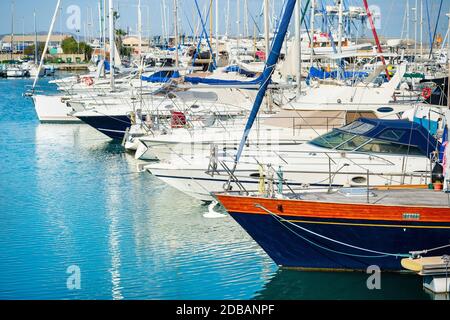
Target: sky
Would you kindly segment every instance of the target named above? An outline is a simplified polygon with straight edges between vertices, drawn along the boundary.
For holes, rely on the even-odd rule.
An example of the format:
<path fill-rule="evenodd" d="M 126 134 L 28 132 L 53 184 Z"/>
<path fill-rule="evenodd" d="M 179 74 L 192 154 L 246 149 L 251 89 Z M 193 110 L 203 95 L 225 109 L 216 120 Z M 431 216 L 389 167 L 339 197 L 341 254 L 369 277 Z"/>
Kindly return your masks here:
<path fill-rule="evenodd" d="M 379 34 L 391 38 L 399 38 L 406 33 L 404 18 L 406 10 L 406 2 L 409 1 L 411 22 L 410 27 L 410 38 L 414 38 L 414 11 L 415 3 L 418 2 L 418 15 L 420 21 L 420 3 L 423 2 L 424 22 L 424 39 L 429 38 L 429 29 L 434 30 L 441 0 L 368 0 L 369 5 L 380 7 Z M 98 5 L 99 0 L 62 0 L 55 27 L 56 32 L 72 33 L 81 37 L 92 34 L 96 36 L 99 32 Z M 57 0 L 15 0 L 14 29 L 16 34 L 29 33 L 33 32 L 33 11 L 36 10 L 37 28 L 40 33 L 48 31 Z M 166 3 L 168 20 L 167 26 L 168 32 L 173 33 L 173 0 L 141 0 L 143 32 L 144 36 L 159 35 L 163 33 L 163 23 L 161 11 L 162 3 Z M 120 17 L 117 23 L 119 27 L 132 33 L 137 33 L 137 6 L 138 0 L 114 0 L 114 6 L 119 9 Z M 179 13 L 180 31 L 191 36 L 198 26 L 198 16 L 195 5 L 195 0 L 178 0 L 180 8 Z M 262 0 L 247 0 L 248 8 L 249 34 L 254 35 L 254 21 L 263 31 L 262 8 Z M 11 4 L 14 0 L 0 0 L 0 34 L 11 34 Z M 229 33 L 236 34 L 237 24 L 237 2 L 240 2 L 241 11 L 241 33 L 243 33 L 244 25 L 244 0 L 230 0 Z M 227 0 L 212 0 L 219 1 L 219 33 L 224 34 L 226 30 Z M 444 14 L 450 11 L 450 0 L 444 0 L 438 30 L 441 34 L 445 35 L 448 25 L 448 19 Z M 283 0 L 268 0 L 275 8 L 275 15 L 279 16 Z M 202 12 L 209 4 L 211 0 L 197 0 Z M 362 6 L 363 0 L 344 0 L 348 5 Z M 333 0 L 315 0 L 320 4 L 332 4 Z M 79 25 L 74 18 L 78 9 L 80 14 Z M 431 29 L 428 24 L 426 5 L 427 1 Z M 370 29 L 362 28 L 367 36 L 371 36 Z M 76 33 L 77 25 L 80 31 Z M 305 4 L 306 0 L 301 1 Z"/>

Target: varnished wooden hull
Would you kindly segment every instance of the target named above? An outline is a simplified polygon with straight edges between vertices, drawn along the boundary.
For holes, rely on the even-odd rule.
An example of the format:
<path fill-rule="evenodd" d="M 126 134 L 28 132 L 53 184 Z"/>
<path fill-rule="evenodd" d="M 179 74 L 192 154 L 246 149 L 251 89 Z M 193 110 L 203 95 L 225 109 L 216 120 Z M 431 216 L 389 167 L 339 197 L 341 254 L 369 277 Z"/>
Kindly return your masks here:
<path fill-rule="evenodd" d="M 218 199 L 232 216 L 266 252 L 279 266 L 308 269 L 341 270 L 366 270 L 369 265 L 376 265 L 387 271 L 402 271 L 400 260 L 411 251 L 423 250 L 450 244 L 450 208 L 411 207 L 370 204 L 331 203 L 314 201 L 269 199 L 265 198 L 217 195 Z M 429 254 L 438 255 L 450 252 L 450 247 L 442 250 L 434 251 Z"/>

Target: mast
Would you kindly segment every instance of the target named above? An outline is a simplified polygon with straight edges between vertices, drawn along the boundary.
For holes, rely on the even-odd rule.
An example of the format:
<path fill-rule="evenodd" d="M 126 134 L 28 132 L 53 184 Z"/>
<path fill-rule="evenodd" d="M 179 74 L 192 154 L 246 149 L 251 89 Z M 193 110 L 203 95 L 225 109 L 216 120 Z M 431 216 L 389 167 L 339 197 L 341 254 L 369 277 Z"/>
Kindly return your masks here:
<path fill-rule="evenodd" d="M 227 4 L 226 19 L 226 29 L 225 34 L 227 39 L 228 39 L 229 33 L 229 24 L 230 8 L 230 0 L 227 0 Z"/>
<path fill-rule="evenodd" d="M 213 35 L 213 22 L 214 16 L 212 10 L 213 10 L 212 5 L 213 7 L 213 0 L 210 0 L 209 13 L 210 11 L 210 18 L 209 23 L 210 21 L 210 26 L 209 35 L 210 43 L 212 43 Z M 212 61 L 212 55 L 213 53 L 211 49 L 211 54 L 210 65 Z"/>
<path fill-rule="evenodd" d="M 32 90 L 33 93 L 38 80 L 40 71 L 42 68 L 47 50 L 50 39 L 54 26 L 59 9 L 61 0 L 58 0 L 50 26 L 46 41 L 44 48 L 43 53 L 41 57 L 39 66 L 33 83 Z"/>
<path fill-rule="evenodd" d="M 237 56 L 239 56 L 239 52 L 240 48 L 239 49 L 240 39 L 240 0 L 237 0 L 237 22 L 236 20 L 237 26 Z"/>
<path fill-rule="evenodd" d="M 410 23 L 409 0 L 406 0 L 406 36 L 407 42 L 409 45 L 410 29 Z"/>
<path fill-rule="evenodd" d="M 166 18 L 166 7 L 165 0 L 162 0 L 161 5 L 161 11 L 163 35 L 163 39 L 165 40 L 167 39 L 167 35 Z"/>
<path fill-rule="evenodd" d="M 216 62 L 219 56 L 219 0 L 216 0 L 215 3 L 215 14 L 216 18 L 215 23 L 216 43 L 215 46 L 216 60 Z"/>
<path fill-rule="evenodd" d="M 448 34 L 447 45 L 448 49 L 447 54 L 448 74 L 447 83 L 447 105 L 450 110 L 450 12 L 446 14 L 449 20 L 448 27 Z"/>
<path fill-rule="evenodd" d="M 175 53 L 175 64 L 178 71 L 179 66 L 179 62 L 178 43 L 178 11 L 177 0 L 173 0 L 174 10 L 174 29 L 175 37 L 174 35 Z"/>
<path fill-rule="evenodd" d="M 115 42 L 114 27 L 114 11 L 113 0 L 109 0 L 109 37 L 110 65 L 110 83 L 111 89 L 113 92 L 115 86 L 114 79 L 115 56 L 115 45 L 114 40 Z"/>
<path fill-rule="evenodd" d="M 102 5 L 102 1 L 101 0 L 97 3 L 98 15 L 99 30 L 100 42 L 100 46 L 102 43 L 103 37 L 102 32 L 103 28 L 102 23 Z"/>
<path fill-rule="evenodd" d="M 142 53 L 142 22 L 141 5 L 141 0 L 139 0 L 138 3 L 138 29 L 139 51 L 139 57 L 141 57 Z"/>
<path fill-rule="evenodd" d="M 311 3 L 311 16 L 310 27 L 311 31 L 310 48 L 311 46 L 310 55 L 310 65 L 312 68 L 313 62 L 314 43 L 314 29 L 315 11 L 315 0 L 312 0 Z"/>
<path fill-rule="evenodd" d="M 296 70 L 297 92 L 297 98 L 299 98 L 301 93 L 301 30 L 301 24 L 300 16 L 301 14 L 301 0 L 300 0 L 296 2 L 295 13 L 295 38 L 296 38 L 294 42 L 297 46 L 297 60 L 296 62 L 297 66 Z"/>
<path fill-rule="evenodd" d="M 22 54 L 25 46 L 25 40 L 24 42 L 25 36 L 25 28 L 24 17 L 22 17 L 22 47 L 21 45 L 22 52 Z"/>
<path fill-rule="evenodd" d="M 343 21 L 343 0 L 338 0 L 339 9 L 338 18 L 339 19 L 338 22 L 339 27 L 338 30 L 338 52 L 341 53 L 342 53 L 342 39 Z"/>
<path fill-rule="evenodd" d="M 106 46 L 106 30 L 107 32 L 106 22 L 107 12 L 106 14 L 107 9 L 106 0 L 103 0 L 103 14 L 102 18 L 103 26 L 103 50 L 104 56 L 103 54 L 103 59 L 106 60 L 106 51 L 107 53 Z M 105 76 L 106 78 L 106 75 Z"/>
<path fill-rule="evenodd" d="M 267 63 L 268 56 L 270 51 L 270 33 L 269 8 L 269 0 L 264 0 L 264 20 L 265 40 L 265 59 Z"/>
<path fill-rule="evenodd" d="M 34 62 L 36 66 L 38 62 L 38 46 L 37 35 L 36 18 L 36 12 L 34 9 L 33 14 L 34 25 L 35 41 L 35 55 Z"/>
<path fill-rule="evenodd" d="M 255 99 L 251 112 L 247 121 L 239 147 L 236 154 L 234 166 L 232 172 L 234 172 L 241 155 L 244 147 L 247 141 L 247 139 L 259 110 L 267 89 L 276 65 L 279 58 L 281 49 L 285 38 L 296 2 L 296 0 L 288 0 L 274 41 L 273 44 L 272 49 L 268 58 L 266 64 L 262 77 L 261 84 Z"/>
<path fill-rule="evenodd" d="M 417 33 L 418 13 L 417 6 L 418 8 L 418 0 L 415 0 L 414 17 L 414 54 L 416 58 L 417 56 Z"/>
<path fill-rule="evenodd" d="M 423 56 L 423 21 L 424 23 L 423 16 L 423 0 L 420 0 L 420 53 L 422 58 Z"/>
<path fill-rule="evenodd" d="M 14 18 L 15 8 L 15 4 L 14 0 L 11 3 L 11 41 L 10 46 L 11 44 L 10 60 L 13 60 L 14 42 Z"/>
<path fill-rule="evenodd" d="M 249 30 L 248 13 L 248 4 L 247 0 L 244 0 L 244 29 L 245 27 L 244 34 L 245 34 L 244 38 L 248 38 L 249 36 Z"/>
<path fill-rule="evenodd" d="M 373 19 L 372 14 L 370 11 L 367 0 L 363 0 L 368 19 L 372 30 L 373 35 L 375 39 L 377 47 L 377 51 L 382 55 L 380 57 L 385 68 L 386 75 L 388 80 L 390 80 L 390 77 L 389 72 L 387 68 L 385 59 L 383 55 L 382 54 L 382 49 L 376 30 Z"/>

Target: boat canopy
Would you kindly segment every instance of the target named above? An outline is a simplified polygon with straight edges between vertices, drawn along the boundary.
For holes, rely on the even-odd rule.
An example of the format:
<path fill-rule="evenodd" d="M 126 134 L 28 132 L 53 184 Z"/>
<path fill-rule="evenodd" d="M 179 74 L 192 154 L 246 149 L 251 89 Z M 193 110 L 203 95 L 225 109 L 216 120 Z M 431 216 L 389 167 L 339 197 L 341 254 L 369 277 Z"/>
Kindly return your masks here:
<path fill-rule="evenodd" d="M 183 81 L 188 82 L 194 84 L 199 84 L 220 85 L 259 85 L 263 81 L 263 77 L 261 74 L 258 78 L 250 81 L 229 80 L 217 79 L 210 78 L 194 77 L 185 77 Z"/>
<path fill-rule="evenodd" d="M 169 81 L 170 79 L 179 77 L 179 73 L 172 71 L 158 71 L 149 76 L 143 76 L 140 78 L 144 81 L 152 83 L 165 83 Z"/>
<path fill-rule="evenodd" d="M 423 126 L 417 123 L 406 120 L 391 120 L 377 119 L 361 118 L 339 129 L 334 129 L 330 132 L 311 141 L 310 143 L 321 147 L 343 151 L 348 151 L 374 153 L 385 153 L 405 155 L 421 155 L 429 157 L 433 151 L 437 150 L 439 143 Z"/>
<path fill-rule="evenodd" d="M 228 73 L 229 72 L 236 72 L 242 75 L 244 75 L 250 78 L 251 77 L 255 77 L 256 75 L 255 73 L 244 69 L 237 65 L 230 65 L 224 69 L 224 72 Z"/>
<path fill-rule="evenodd" d="M 327 78 L 336 79 L 341 76 L 344 79 L 357 79 L 366 78 L 370 75 L 366 72 L 360 71 L 346 71 L 342 72 L 337 70 L 329 72 L 313 67 L 311 67 L 307 78 L 307 81 L 312 78 L 323 79 L 329 79 Z"/>

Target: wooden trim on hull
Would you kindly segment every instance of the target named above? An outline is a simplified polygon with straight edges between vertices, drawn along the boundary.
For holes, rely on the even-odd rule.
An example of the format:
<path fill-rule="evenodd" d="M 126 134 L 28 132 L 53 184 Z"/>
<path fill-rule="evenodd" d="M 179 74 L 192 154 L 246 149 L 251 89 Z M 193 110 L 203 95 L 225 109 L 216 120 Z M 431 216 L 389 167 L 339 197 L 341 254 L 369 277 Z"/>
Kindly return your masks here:
<path fill-rule="evenodd" d="M 310 218 L 361 220 L 374 221 L 387 221 L 423 223 L 427 222 L 436 223 L 450 223 L 450 208 L 446 207 L 401 206 L 397 205 L 372 204 L 352 203 L 336 203 L 316 201 L 295 200 L 285 199 L 274 199 L 244 196 L 215 194 L 217 198 L 228 212 L 236 212 L 248 214 L 260 214 L 267 215 L 270 214 L 254 205 L 258 204 L 277 215 Z"/>

